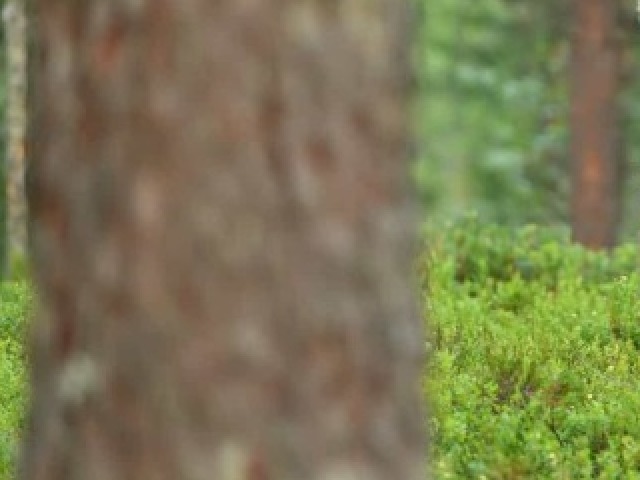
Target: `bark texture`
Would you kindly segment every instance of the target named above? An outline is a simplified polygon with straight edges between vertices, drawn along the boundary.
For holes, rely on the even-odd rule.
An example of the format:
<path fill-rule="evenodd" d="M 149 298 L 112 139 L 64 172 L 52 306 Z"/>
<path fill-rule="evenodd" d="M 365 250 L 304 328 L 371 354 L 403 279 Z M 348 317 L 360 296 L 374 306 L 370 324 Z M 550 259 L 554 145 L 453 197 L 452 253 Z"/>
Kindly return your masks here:
<path fill-rule="evenodd" d="M 574 240 L 592 248 L 606 248 L 614 245 L 621 212 L 621 187 L 623 163 L 623 154 L 620 135 L 620 116 L 617 97 L 621 87 L 621 47 L 618 35 L 618 2 L 607 0 L 572 0 L 574 22 L 571 41 L 571 112 L 570 116 L 572 171 L 572 224 Z"/>
<path fill-rule="evenodd" d="M 27 29 L 25 0 L 7 0 L 2 13 L 4 22 L 7 48 L 7 155 L 6 171 L 7 189 L 7 216 L 8 254 L 13 255 L 24 256 L 26 252 L 27 238 L 27 211 L 25 189 L 25 142 L 26 120 L 26 95 Z"/>
<path fill-rule="evenodd" d="M 423 339 L 410 285 L 412 256 L 411 206 L 406 185 L 407 8 L 400 0 L 216 0 L 121 0 L 99 1 L 37 0 L 38 55 L 34 58 L 33 163 L 29 192 L 33 221 L 34 267 L 40 302 L 33 335 L 33 402 L 21 479 L 35 480 L 390 480 L 423 480 L 424 448 L 420 380 Z"/>

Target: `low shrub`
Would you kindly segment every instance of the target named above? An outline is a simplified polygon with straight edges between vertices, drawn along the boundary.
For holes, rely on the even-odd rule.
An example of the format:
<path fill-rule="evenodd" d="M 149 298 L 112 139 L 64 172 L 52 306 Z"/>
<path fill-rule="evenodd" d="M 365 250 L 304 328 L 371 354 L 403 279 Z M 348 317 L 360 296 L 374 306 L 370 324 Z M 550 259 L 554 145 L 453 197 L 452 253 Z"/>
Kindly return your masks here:
<path fill-rule="evenodd" d="M 429 422 L 432 436 L 431 461 L 435 479 L 640 479 L 640 283 L 635 246 L 623 246 L 610 253 L 595 253 L 571 244 L 565 231 L 529 227 L 516 231 L 478 224 L 474 219 L 468 219 L 428 238 L 431 248 L 421 257 L 425 297 L 424 307 L 429 327 L 427 345 L 429 353 L 425 386 L 432 416 Z"/>
<path fill-rule="evenodd" d="M 15 458 L 19 444 L 19 435 L 23 431 L 25 416 L 25 408 L 27 396 L 26 383 L 26 351 L 24 347 L 24 338 L 28 314 L 31 302 L 29 289 L 25 281 L 0 284 L 0 480 L 7 480 L 14 477 L 15 469 Z"/>

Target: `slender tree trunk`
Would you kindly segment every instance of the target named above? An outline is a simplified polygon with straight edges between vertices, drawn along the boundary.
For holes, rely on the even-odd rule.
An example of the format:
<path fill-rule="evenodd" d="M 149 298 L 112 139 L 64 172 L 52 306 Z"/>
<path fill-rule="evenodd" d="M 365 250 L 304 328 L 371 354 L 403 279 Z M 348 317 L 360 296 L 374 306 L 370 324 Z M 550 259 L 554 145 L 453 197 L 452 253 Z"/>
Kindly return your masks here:
<path fill-rule="evenodd" d="M 7 213 L 8 255 L 22 257 L 26 254 L 27 235 L 26 231 L 27 219 L 27 210 L 24 184 L 25 172 L 26 91 L 26 56 L 27 46 L 25 0 L 8 0 L 4 7 L 3 16 L 5 28 L 7 51 L 7 163 L 6 173 L 7 185 Z"/>
<path fill-rule="evenodd" d="M 33 334 L 33 401 L 21 478 L 32 480 L 331 480 L 423 480 L 424 453 L 420 387 L 422 336 L 411 293 L 411 210 L 405 183 L 407 59 L 406 4 L 398 0 L 347 1 L 131 0 L 90 1 L 38 0 L 32 176 L 29 184 L 35 278 L 41 299 Z"/>
<path fill-rule="evenodd" d="M 620 45 L 617 29 L 618 6 L 616 1 L 606 0 L 572 0 L 574 22 L 571 40 L 571 113 L 570 117 L 572 170 L 572 226 L 575 240 L 593 248 L 610 247 L 614 245 L 621 211 L 621 190 L 623 154 L 620 135 L 619 112 L 617 97 L 620 90 Z"/>

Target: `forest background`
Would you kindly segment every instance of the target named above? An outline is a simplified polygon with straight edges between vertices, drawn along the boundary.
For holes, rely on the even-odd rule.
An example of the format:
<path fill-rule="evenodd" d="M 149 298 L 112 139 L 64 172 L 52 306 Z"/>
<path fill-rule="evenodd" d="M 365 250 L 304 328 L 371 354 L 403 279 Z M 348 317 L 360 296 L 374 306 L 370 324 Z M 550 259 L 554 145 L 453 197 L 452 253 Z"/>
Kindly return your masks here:
<path fill-rule="evenodd" d="M 549 225 L 570 223 L 571 172 L 570 135 L 570 70 L 572 29 L 578 19 L 570 1 L 487 0 L 472 3 L 461 0 L 432 0 L 420 3 L 420 26 L 415 55 L 420 94 L 415 106 L 419 155 L 412 170 L 422 202 L 432 218 L 450 219 L 473 210 L 484 220 L 514 226 L 530 223 Z M 640 223 L 636 207 L 640 199 L 640 84 L 634 80 L 638 75 L 638 26 L 635 2 L 623 0 L 611 3 L 611 8 L 617 9 L 613 37 L 619 65 L 617 92 L 619 158 L 609 160 L 619 162 L 622 172 L 607 195 L 620 195 L 621 211 L 618 233 L 619 240 L 635 240 Z M 585 5 L 599 2 L 581 2 Z"/>
<path fill-rule="evenodd" d="M 432 221 L 453 220 L 470 212 L 477 214 L 483 221 L 514 226 L 532 223 L 547 225 L 567 225 L 571 223 L 571 174 L 570 129 L 570 72 L 571 30 L 576 16 L 570 1 L 536 0 L 488 0 L 470 3 L 463 0 L 415 0 L 415 25 L 414 62 L 417 85 L 414 105 L 415 147 L 411 172 L 420 202 Z M 640 226 L 640 216 L 633 209 L 640 200 L 640 84 L 633 81 L 640 68 L 637 61 L 640 42 L 635 41 L 638 31 L 636 5 L 630 0 L 614 2 L 617 15 L 615 38 L 620 71 L 617 96 L 620 119 L 617 129 L 619 164 L 622 172 L 606 194 L 619 197 L 621 211 L 616 236 L 620 241 L 635 239 Z M 5 181 L 8 171 L 6 158 L 0 170 L 0 263 L 4 272 L 8 272 L 8 204 L 8 193 L 22 188 Z M 0 108 L 6 112 L 8 95 L 7 26 L 13 21 L 6 8 L 9 0 L 0 0 L 5 19 L 0 33 L 2 74 L 0 81 Z M 0 132 L 0 149 L 7 157 L 7 117 Z M 17 205 L 12 211 L 21 211 L 23 207 Z"/>

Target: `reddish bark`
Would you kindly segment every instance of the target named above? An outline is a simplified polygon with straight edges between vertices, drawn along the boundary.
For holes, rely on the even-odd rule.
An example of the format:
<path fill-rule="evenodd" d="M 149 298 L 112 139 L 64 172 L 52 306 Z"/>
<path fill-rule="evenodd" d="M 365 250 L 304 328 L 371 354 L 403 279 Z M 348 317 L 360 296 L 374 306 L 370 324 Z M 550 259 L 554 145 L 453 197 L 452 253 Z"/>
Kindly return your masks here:
<path fill-rule="evenodd" d="M 22 478 L 30 480 L 329 480 L 423 480 L 424 453 L 420 387 L 422 336 L 411 293 L 412 233 L 405 170 L 408 66 L 405 33 L 406 4 L 398 0 L 349 1 L 129 0 L 38 0 L 37 4 L 39 51 L 35 61 L 33 168 L 29 201 L 32 209 L 35 274 L 41 306 L 34 325 L 32 412 Z"/>
<path fill-rule="evenodd" d="M 615 245 L 617 229 L 621 213 L 621 179 L 623 156 L 620 134 L 619 110 L 617 100 L 621 86 L 620 49 L 617 24 L 618 8 L 616 0 L 572 0 L 574 21 L 571 39 L 571 109 L 570 120 L 572 176 L 572 191 L 571 208 L 573 235 L 575 240 L 591 248 L 607 248 Z"/>

